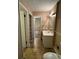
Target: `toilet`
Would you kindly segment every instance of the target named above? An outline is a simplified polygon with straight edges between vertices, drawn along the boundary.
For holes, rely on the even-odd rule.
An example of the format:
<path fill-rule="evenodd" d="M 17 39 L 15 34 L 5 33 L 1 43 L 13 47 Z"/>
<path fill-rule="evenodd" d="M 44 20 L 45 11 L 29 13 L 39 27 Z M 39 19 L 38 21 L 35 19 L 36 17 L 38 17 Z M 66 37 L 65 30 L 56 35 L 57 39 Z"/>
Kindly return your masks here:
<path fill-rule="evenodd" d="M 51 52 L 48 52 L 43 54 L 43 59 L 59 59 L 57 55 L 55 53 Z"/>

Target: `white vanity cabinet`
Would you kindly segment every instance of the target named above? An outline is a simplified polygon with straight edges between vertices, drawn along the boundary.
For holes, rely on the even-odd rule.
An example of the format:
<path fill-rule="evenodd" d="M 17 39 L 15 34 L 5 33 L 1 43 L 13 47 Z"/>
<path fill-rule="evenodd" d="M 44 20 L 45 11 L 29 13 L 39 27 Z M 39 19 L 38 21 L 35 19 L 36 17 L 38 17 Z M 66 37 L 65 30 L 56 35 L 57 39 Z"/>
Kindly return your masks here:
<path fill-rule="evenodd" d="M 54 36 L 53 32 L 49 31 L 44 31 L 42 32 L 42 36 L 43 44 L 44 48 L 53 48 L 53 36 Z"/>

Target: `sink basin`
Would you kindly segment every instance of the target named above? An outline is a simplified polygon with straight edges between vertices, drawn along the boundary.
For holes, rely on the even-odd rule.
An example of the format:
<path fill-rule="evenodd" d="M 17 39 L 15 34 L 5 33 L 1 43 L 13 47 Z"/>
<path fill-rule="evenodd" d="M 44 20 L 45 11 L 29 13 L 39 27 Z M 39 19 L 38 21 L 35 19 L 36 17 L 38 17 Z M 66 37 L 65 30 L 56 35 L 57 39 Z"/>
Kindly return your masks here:
<path fill-rule="evenodd" d="M 54 36 L 54 35 L 53 31 L 45 30 L 43 32 L 43 36 Z"/>

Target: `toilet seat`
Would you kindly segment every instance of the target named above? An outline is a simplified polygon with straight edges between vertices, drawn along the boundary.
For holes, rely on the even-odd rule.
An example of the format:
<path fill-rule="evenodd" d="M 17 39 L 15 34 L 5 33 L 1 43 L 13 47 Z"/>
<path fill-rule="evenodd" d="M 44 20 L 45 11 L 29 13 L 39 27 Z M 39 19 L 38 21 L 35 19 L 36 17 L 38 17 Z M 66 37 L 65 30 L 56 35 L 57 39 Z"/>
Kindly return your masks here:
<path fill-rule="evenodd" d="M 57 54 L 50 52 L 46 52 L 48 53 L 43 54 L 43 59 L 59 59 L 57 55 Z"/>

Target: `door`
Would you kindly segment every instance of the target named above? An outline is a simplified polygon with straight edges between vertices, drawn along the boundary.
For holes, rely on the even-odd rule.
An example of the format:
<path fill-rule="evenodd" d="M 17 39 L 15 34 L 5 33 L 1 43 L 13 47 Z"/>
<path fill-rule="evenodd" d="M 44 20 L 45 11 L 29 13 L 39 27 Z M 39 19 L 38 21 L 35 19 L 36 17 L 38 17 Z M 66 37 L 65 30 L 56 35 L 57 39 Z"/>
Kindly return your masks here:
<path fill-rule="evenodd" d="M 21 27 L 21 31 L 22 43 L 22 49 L 26 48 L 26 44 L 25 31 L 25 26 L 24 15 L 24 11 L 20 11 L 20 21 Z"/>
<path fill-rule="evenodd" d="M 38 17 L 34 17 L 34 37 L 37 38 L 41 38 L 41 17 L 37 16 Z"/>

